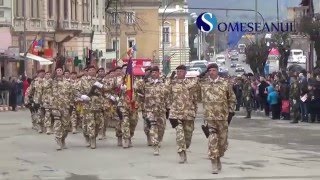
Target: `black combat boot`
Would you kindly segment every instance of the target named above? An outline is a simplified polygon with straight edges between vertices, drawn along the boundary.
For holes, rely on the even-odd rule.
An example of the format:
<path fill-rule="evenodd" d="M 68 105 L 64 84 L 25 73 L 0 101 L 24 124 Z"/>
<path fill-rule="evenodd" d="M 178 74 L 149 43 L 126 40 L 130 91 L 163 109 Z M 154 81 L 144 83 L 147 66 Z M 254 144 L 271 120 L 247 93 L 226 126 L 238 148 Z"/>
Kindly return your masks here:
<path fill-rule="evenodd" d="M 244 118 L 249 119 L 251 118 L 251 111 L 247 111 L 247 116 Z"/>

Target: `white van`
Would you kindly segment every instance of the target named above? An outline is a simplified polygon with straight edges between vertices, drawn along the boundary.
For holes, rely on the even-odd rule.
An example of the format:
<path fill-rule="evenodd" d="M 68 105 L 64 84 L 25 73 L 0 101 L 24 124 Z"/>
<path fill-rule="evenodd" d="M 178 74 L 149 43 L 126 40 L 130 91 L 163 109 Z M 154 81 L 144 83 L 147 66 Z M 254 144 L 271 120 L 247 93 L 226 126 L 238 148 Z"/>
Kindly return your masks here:
<path fill-rule="evenodd" d="M 288 59 L 288 62 L 293 63 L 305 64 L 306 62 L 306 57 L 303 53 L 303 50 L 299 49 L 293 49 L 290 51 L 290 55 Z"/>
<path fill-rule="evenodd" d="M 225 64 L 226 60 L 225 56 L 221 54 L 217 55 L 216 56 L 216 63 L 221 64 Z"/>

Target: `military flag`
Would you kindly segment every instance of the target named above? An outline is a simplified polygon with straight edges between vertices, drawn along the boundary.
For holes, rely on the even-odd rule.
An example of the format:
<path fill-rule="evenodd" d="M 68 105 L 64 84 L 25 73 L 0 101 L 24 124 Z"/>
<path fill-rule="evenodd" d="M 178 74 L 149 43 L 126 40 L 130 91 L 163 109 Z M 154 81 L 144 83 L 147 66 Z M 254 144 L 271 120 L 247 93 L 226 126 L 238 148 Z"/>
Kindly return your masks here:
<path fill-rule="evenodd" d="M 135 104 L 134 103 L 133 96 L 134 92 L 133 87 L 133 78 L 134 80 L 133 73 L 133 63 L 132 56 L 134 52 L 134 48 L 130 48 L 127 52 L 128 56 L 129 56 L 129 60 L 127 66 L 125 77 L 126 92 L 126 96 L 129 103 L 131 104 L 132 108 L 133 108 Z"/>

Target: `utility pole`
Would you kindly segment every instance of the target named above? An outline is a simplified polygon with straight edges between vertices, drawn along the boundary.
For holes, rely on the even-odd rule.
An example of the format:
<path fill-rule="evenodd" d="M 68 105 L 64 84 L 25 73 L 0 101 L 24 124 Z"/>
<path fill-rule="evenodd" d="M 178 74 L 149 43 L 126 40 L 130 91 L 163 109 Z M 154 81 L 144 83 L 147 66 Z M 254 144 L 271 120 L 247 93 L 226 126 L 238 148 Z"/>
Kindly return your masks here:
<path fill-rule="evenodd" d="M 258 21 L 258 13 L 257 15 L 258 9 L 258 0 L 255 0 L 255 22 L 257 25 Z M 255 32 L 255 43 L 258 44 L 258 32 Z"/>
<path fill-rule="evenodd" d="M 277 23 L 280 23 L 279 14 L 279 0 L 277 0 Z"/>
<path fill-rule="evenodd" d="M 115 38 L 116 42 L 116 65 L 118 65 L 119 51 L 120 49 L 119 48 L 120 40 L 118 45 L 118 17 L 119 19 L 118 10 L 118 0 L 116 0 L 116 7 L 115 16 L 116 32 L 116 40 Z"/>

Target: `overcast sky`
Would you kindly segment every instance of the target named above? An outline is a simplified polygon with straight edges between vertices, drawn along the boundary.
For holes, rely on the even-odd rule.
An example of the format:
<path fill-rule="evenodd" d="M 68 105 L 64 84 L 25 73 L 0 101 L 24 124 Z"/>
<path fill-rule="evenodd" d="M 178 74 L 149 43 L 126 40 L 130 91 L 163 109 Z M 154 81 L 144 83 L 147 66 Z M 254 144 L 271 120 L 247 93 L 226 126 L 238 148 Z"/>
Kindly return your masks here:
<path fill-rule="evenodd" d="M 191 8 L 201 8 L 205 7 L 218 8 L 233 8 L 250 9 L 254 10 L 255 6 L 255 0 L 188 0 L 189 6 Z M 271 21 L 276 21 L 277 13 L 277 0 L 258 0 L 258 10 L 263 16 L 266 20 Z M 287 7 L 291 7 L 298 6 L 301 0 L 279 0 L 279 5 L 280 19 L 287 19 L 287 10 L 286 12 Z M 254 12 L 237 12 L 233 11 L 228 13 L 229 20 L 242 20 L 247 19 L 248 21 L 252 21 L 254 16 Z M 226 11 L 200 10 L 189 10 L 192 12 L 196 11 L 197 13 L 206 12 L 212 12 L 216 15 L 218 19 L 226 20 Z M 318 9 L 320 0 L 314 0 L 316 10 Z"/>

